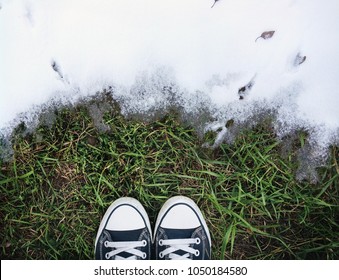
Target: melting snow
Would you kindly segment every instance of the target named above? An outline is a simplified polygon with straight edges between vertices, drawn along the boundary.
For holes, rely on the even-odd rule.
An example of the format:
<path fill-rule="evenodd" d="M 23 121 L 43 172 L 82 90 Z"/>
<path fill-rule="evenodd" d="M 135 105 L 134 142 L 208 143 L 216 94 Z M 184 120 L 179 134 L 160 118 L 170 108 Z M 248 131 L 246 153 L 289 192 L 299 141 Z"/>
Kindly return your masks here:
<path fill-rule="evenodd" d="M 203 124 L 206 130 L 219 130 L 218 142 L 227 138 L 226 121 L 232 119 L 236 122 L 246 122 L 267 109 L 274 111 L 276 117 L 275 128 L 280 137 L 300 128 L 309 129 L 312 146 L 322 155 L 328 145 L 338 140 L 339 118 L 339 90 L 337 84 L 339 76 L 339 2 L 335 0 L 219 0 L 161 0 L 116 1 L 98 0 L 49 0 L 1 0 L 0 6 L 0 127 L 4 132 L 22 120 L 29 121 L 43 104 L 56 100 L 63 102 L 72 102 L 108 87 L 113 87 L 113 97 L 122 101 L 123 113 L 145 113 L 167 106 L 172 102 L 180 103 L 186 113 L 194 115 L 198 104 L 205 106 L 213 116 L 216 122 Z"/>

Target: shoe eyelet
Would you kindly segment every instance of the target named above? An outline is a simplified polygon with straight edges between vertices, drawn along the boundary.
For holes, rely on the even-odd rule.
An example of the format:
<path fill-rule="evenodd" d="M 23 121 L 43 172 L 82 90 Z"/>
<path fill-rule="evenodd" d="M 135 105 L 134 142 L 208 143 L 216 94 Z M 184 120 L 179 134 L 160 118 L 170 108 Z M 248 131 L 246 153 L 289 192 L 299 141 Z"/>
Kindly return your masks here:
<path fill-rule="evenodd" d="M 147 244 L 147 241 L 146 240 L 142 240 L 142 245 L 144 248 Z"/>
<path fill-rule="evenodd" d="M 105 241 L 104 244 L 105 247 L 108 247 L 108 241 Z"/>
<path fill-rule="evenodd" d="M 198 257 L 200 254 L 199 250 L 196 250 L 195 252 L 195 256 Z"/>
<path fill-rule="evenodd" d="M 142 259 L 146 259 L 147 255 L 148 254 L 144 253 L 143 252 Z"/>
<path fill-rule="evenodd" d="M 201 243 L 201 239 L 200 238 L 196 238 L 195 242 L 196 244 L 200 244 Z"/>
<path fill-rule="evenodd" d="M 160 259 L 161 258 L 163 258 L 163 253 L 161 251 L 159 254 Z"/>
<path fill-rule="evenodd" d="M 159 245 L 162 246 L 163 246 L 163 240 L 161 238 L 159 241 Z"/>
<path fill-rule="evenodd" d="M 109 253 L 106 253 L 105 256 L 106 259 L 109 259 L 110 257 Z"/>

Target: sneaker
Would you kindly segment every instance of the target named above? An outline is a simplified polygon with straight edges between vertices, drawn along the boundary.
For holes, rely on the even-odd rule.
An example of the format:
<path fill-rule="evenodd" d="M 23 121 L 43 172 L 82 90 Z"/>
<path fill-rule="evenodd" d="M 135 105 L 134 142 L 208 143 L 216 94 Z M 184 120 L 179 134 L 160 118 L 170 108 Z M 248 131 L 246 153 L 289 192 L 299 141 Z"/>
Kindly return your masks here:
<path fill-rule="evenodd" d="M 196 204 L 189 198 L 181 196 L 177 196 L 172 198 L 171 198 L 164 204 L 159 213 L 156 223 L 154 231 L 155 258 L 159 260 L 164 259 L 171 259 L 175 260 L 180 259 L 203 260 L 210 259 L 211 253 L 211 240 L 208 228 L 200 210 Z"/>
<path fill-rule="evenodd" d="M 100 260 L 107 259 L 121 260 L 124 259 L 131 259 L 135 260 L 142 259 L 150 259 L 151 255 L 151 229 L 148 216 L 145 210 L 139 201 L 133 198 L 127 197 L 123 197 L 113 202 L 106 212 L 100 224 L 95 243 L 95 258 Z"/>

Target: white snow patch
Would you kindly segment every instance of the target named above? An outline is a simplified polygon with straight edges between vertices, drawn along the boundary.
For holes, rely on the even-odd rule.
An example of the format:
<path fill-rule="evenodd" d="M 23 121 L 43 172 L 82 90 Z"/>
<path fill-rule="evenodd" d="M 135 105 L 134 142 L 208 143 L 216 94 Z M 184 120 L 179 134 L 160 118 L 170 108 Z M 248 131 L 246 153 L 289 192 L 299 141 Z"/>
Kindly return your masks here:
<path fill-rule="evenodd" d="M 339 2 L 335 0 L 219 0 L 212 9 L 213 0 L 141 0 L 135 1 L 117 0 L 113 1 L 101 0 L 34 0 L 2 0 L 0 6 L 0 130 L 15 126 L 21 119 L 30 119 L 36 108 L 53 100 L 74 101 L 81 97 L 91 95 L 109 86 L 114 88 L 114 97 L 124 101 L 123 112 L 147 112 L 166 105 L 170 99 L 169 93 L 164 88 L 172 87 L 187 113 L 194 113 L 200 98 L 221 124 L 230 119 L 243 121 L 254 116 L 260 107 L 275 110 L 277 114 L 276 132 L 282 136 L 298 128 L 309 129 L 315 146 L 325 147 L 338 140 L 339 120 L 339 92 L 337 82 L 339 74 Z M 272 38 L 255 40 L 265 31 L 275 31 Z M 251 82 L 251 87 L 244 92 L 244 99 L 240 101 L 238 91 Z M 218 142 L 228 135 L 223 125 Z"/>

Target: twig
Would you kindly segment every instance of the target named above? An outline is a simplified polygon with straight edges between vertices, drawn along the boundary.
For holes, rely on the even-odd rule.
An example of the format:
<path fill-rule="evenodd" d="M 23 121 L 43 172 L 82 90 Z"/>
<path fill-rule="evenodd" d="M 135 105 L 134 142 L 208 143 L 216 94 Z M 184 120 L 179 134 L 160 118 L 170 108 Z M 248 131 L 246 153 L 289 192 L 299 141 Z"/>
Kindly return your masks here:
<path fill-rule="evenodd" d="M 218 0 L 214 0 L 214 2 L 212 6 L 210 7 L 213 8 L 217 1 L 220 1 Z"/>

